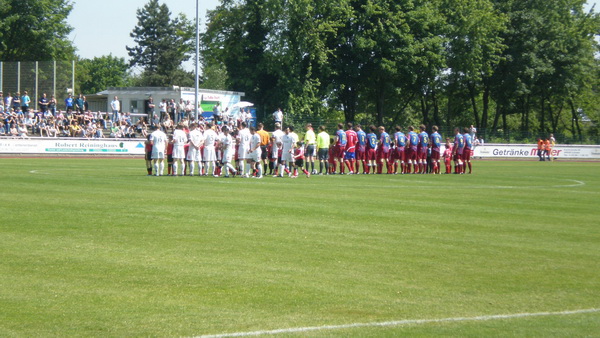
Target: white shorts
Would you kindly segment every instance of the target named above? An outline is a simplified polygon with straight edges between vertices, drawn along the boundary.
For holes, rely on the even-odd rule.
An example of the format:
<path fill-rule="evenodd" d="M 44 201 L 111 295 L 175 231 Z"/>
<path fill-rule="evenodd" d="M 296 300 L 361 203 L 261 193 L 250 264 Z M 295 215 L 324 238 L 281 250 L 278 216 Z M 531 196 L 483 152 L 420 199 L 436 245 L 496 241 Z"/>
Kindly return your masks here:
<path fill-rule="evenodd" d="M 184 159 L 185 157 L 185 151 L 183 145 L 179 145 L 181 146 L 174 146 L 173 148 L 173 152 L 172 157 L 175 159 Z"/>
<path fill-rule="evenodd" d="M 151 158 L 154 159 L 163 159 L 165 158 L 165 154 L 164 151 L 152 151 Z"/>
<path fill-rule="evenodd" d="M 249 159 L 254 162 L 260 162 L 261 160 L 261 156 L 262 152 L 260 148 L 260 147 L 254 151 L 248 154 L 247 160 L 248 159 Z"/>
<path fill-rule="evenodd" d="M 215 147 L 213 146 L 205 146 L 204 148 L 204 152 L 203 157 L 204 161 L 216 161 L 216 156 Z"/>
<path fill-rule="evenodd" d="M 289 162 L 294 162 L 293 155 L 293 154 L 288 151 L 284 151 L 283 153 L 282 151 L 282 161 Z"/>
<path fill-rule="evenodd" d="M 238 150 L 238 159 L 241 160 L 248 159 L 250 158 L 248 153 L 248 149 L 245 147 L 239 147 Z"/>
<path fill-rule="evenodd" d="M 276 158 L 278 158 L 279 148 L 277 145 L 273 145 L 272 150 L 272 158 L 278 159 Z"/>
<path fill-rule="evenodd" d="M 189 161 L 197 162 L 202 161 L 202 158 L 200 150 L 195 148 L 192 146 L 191 145 L 188 151 L 187 158 L 188 162 Z"/>
<path fill-rule="evenodd" d="M 222 162 L 225 163 L 231 163 L 233 158 L 233 150 L 232 152 L 225 150 L 223 153 Z"/>

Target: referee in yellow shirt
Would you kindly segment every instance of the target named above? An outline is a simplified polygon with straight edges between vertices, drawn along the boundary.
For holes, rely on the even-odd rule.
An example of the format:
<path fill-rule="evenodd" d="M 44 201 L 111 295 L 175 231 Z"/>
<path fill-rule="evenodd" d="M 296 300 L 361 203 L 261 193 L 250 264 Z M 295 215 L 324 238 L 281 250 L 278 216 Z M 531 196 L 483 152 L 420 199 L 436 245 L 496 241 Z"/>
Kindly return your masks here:
<path fill-rule="evenodd" d="M 313 176 L 316 172 L 314 164 L 314 160 L 316 153 L 316 137 L 311 123 L 306 124 L 306 132 L 304 136 L 305 152 L 306 161 L 305 162 L 305 170 L 310 171 Z M 310 169 L 308 168 L 310 164 Z"/>
<path fill-rule="evenodd" d="M 264 126 L 262 122 L 258 124 L 258 129 L 256 132 L 260 137 L 261 159 L 263 163 L 263 168 L 267 169 L 269 163 L 268 159 L 267 144 L 268 146 L 270 140 L 270 136 L 269 133 L 264 130 Z"/>
<path fill-rule="evenodd" d="M 330 138 L 329 134 L 325 130 L 325 126 L 319 126 L 319 133 L 317 136 L 317 155 L 320 162 L 320 167 L 319 174 L 323 174 L 323 166 L 326 170 L 325 173 L 328 174 L 329 172 L 329 154 Z"/>

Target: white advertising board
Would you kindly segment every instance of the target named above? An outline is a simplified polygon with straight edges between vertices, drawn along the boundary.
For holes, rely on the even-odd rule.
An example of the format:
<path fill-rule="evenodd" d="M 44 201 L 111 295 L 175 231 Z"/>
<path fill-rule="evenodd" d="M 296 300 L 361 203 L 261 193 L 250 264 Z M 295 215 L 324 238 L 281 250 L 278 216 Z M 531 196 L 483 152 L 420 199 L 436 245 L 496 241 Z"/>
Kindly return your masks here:
<path fill-rule="evenodd" d="M 537 145 L 527 144 L 487 144 L 476 146 L 473 152 L 473 157 L 492 158 L 537 158 L 538 154 Z M 600 159 L 600 146 L 594 145 L 556 145 L 552 150 L 551 157 L 561 159 L 559 158 L 580 159 Z"/>
<path fill-rule="evenodd" d="M 92 155 L 96 154 L 107 155 L 144 155 L 144 140 L 123 140 L 101 139 L 96 140 L 78 139 L 61 139 L 39 138 L 31 138 L 29 139 L 0 139 L 0 153 L 29 154 L 73 154 Z"/>

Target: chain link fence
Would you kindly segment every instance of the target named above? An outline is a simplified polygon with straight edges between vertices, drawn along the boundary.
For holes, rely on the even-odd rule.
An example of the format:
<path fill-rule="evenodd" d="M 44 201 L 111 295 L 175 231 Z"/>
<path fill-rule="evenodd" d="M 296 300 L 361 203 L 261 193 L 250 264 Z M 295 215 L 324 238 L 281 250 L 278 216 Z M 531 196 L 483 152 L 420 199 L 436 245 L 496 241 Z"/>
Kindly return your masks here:
<path fill-rule="evenodd" d="M 67 61 L 43 61 L 21 62 L 0 62 L 0 92 L 2 90 L 5 98 L 9 93 L 13 95 L 27 91 L 31 97 L 33 109 L 38 109 L 37 104 L 43 93 L 46 93 L 49 99 L 53 94 L 60 103 L 68 93 L 73 91 L 75 84 L 75 61 Z"/>

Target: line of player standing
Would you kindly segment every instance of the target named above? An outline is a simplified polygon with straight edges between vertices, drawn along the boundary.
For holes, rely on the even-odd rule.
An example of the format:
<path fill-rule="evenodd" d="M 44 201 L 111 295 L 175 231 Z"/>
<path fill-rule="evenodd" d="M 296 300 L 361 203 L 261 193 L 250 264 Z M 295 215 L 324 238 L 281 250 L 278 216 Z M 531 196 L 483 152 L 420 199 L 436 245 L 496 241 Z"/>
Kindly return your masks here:
<path fill-rule="evenodd" d="M 400 126 L 396 126 L 394 134 L 390 136 L 383 126 L 378 127 L 370 126 L 368 133 L 362 130 L 361 126 L 348 123 L 345 131 L 343 124 L 339 124 L 331 149 L 331 157 L 328 162 L 329 166 L 328 174 L 345 174 L 347 169 L 347 174 L 358 174 L 362 168 L 362 174 L 382 174 L 385 165 L 388 174 L 424 174 L 428 173 L 441 174 L 440 159 L 444 158 L 446 166 L 446 174 L 451 172 L 451 160 L 455 161 L 455 173 L 463 174 L 467 166 L 472 173 L 471 157 L 473 145 L 473 139 L 467 127 L 462 134 L 456 127 L 454 142 L 447 138 L 444 153 L 442 157 L 442 137 L 437 126 L 433 126 L 431 134 L 426 133 L 426 125 L 420 125 L 418 134 L 413 126 L 408 126 L 406 135 Z M 322 163 L 326 158 L 319 153 L 319 159 Z"/>
<path fill-rule="evenodd" d="M 442 156 L 442 138 L 436 125 L 432 127 L 433 132 L 430 136 L 421 124 L 418 134 L 411 125 L 406 135 L 398 125 L 391 137 L 383 127 L 370 126 L 368 134 L 358 125 L 347 124 L 347 131 L 341 123 L 332 139 L 323 126 L 319 127 L 319 134 L 315 135 L 311 124 L 307 124 L 304 142 L 300 142 L 292 126 L 287 126 L 283 131 L 277 122 L 271 135 L 265 131 L 262 124 L 256 129 L 243 123 L 237 128 L 223 127 L 193 123 L 188 127 L 182 124 L 178 125 L 170 137 L 157 128 L 150 134 L 146 143 L 147 175 L 162 176 L 164 172 L 166 157 L 168 170 L 167 175 L 211 175 L 217 177 L 239 174 L 243 177 L 262 178 L 267 168 L 274 177 L 283 177 L 284 173 L 293 178 L 297 178 L 299 169 L 309 178 L 311 174 L 382 174 L 385 165 L 388 174 L 409 174 L 441 173 L 440 159 L 444 157 L 447 173 L 451 172 L 451 158 L 455 163 L 455 173 L 464 173 L 467 166 L 472 171 L 470 158 L 473 141 L 466 127 L 463 135 L 456 127 L 454 143 L 446 139 L 445 150 Z M 315 156 L 320 163 L 319 170 L 315 170 Z"/>

